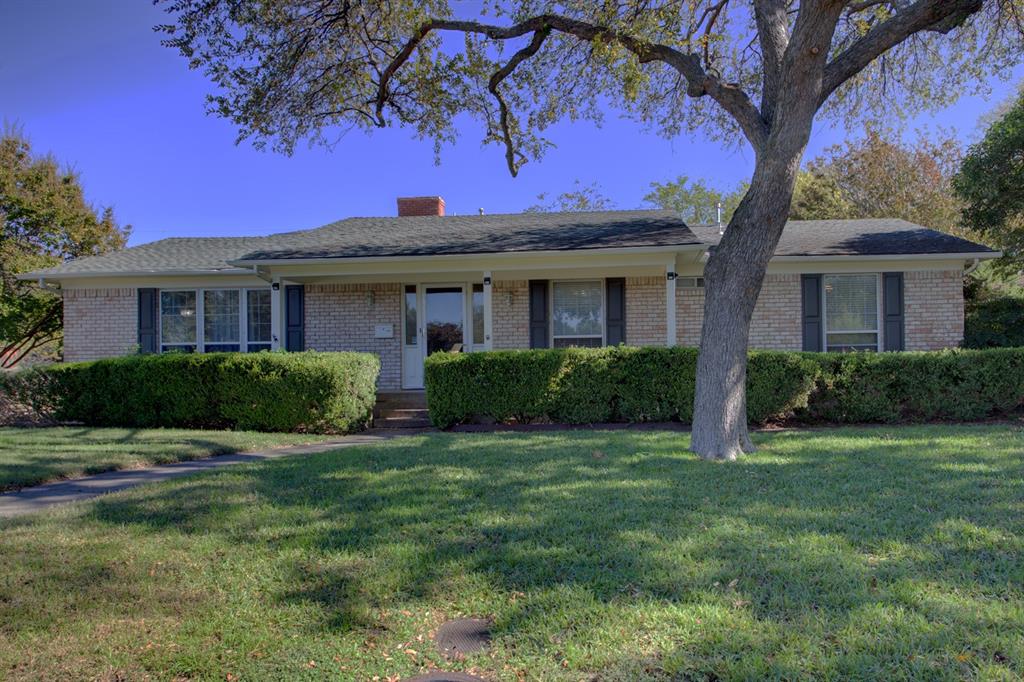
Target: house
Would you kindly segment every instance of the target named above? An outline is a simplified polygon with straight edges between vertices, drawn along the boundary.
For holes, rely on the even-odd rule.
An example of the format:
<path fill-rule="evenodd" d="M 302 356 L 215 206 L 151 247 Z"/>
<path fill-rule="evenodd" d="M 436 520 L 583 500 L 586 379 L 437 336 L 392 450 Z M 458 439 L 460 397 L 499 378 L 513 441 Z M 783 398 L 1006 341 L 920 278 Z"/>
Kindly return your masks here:
<path fill-rule="evenodd" d="M 718 226 L 689 226 L 671 211 L 653 210 L 446 216 L 441 197 L 399 198 L 397 218 L 349 218 L 315 229 L 253 237 L 171 238 L 22 275 L 43 285 L 58 286 L 64 299 L 66 361 L 78 361 L 137 352 L 303 350 L 359 350 L 379 354 L 383 366 L 378 385 L 385 390 L 422 388 L 424 357 L 436 351 L 608 345 L 698 345 L 703 311 L 703 264 L 720 237 Z M 962 278 L 966 269 L 1000 254 L 969 241 L 898 220 L 790 221 L 772 260 L 753 317 L 750 340 L 753 347 L 794 350 L 929 350 L 958 346 L 963 332 Z"/>

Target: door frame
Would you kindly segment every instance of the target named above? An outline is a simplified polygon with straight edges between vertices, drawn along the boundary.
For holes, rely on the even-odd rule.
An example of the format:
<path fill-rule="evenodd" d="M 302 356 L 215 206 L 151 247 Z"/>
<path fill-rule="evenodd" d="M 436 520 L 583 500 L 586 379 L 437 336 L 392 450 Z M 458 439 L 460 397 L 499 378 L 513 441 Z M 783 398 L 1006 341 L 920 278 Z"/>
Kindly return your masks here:
<path fill-rule="evenodd" d="M 407 385 L 406 378 L 406 349 L 413 347 L 405 344 L 407 321 L 405 291 L 406 286 L 416 285 L 417 340 L 415 358 L 422 367 L 427 357 L 427 348 L 424 319 L 426 314 L 427 289 L 436 288 L 459 288 L 463 296 L 462 307 L 463 347 L 468 349 L 467 336 L 467 321 L 472 319 L 472 299 L 467 293 L 472 291 L 472 283 L 462 282 L 410 282 L 401 284 L 402 297 L 401 322 L 401 385 L 404 390 L 422 390 L 424 386 L 422 380 L 418 386 Z"/>

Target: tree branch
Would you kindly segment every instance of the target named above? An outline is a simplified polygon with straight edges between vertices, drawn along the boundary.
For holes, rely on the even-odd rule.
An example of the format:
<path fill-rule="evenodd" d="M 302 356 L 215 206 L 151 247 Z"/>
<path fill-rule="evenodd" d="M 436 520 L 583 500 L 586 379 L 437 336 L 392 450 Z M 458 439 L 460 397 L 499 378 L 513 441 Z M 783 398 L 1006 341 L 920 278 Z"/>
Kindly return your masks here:
<path fill-rule="evenodd" d="M 460 20 L 432 20 L 422 24 L 383 72 L 378 88 L 376 115 L 378 126 L 386 125 L 383 111 L 389 99 L 389 83 L 397 71 L 405 64 L 422 41 L 433 31 L 452 31 L 482 35 L 494 40 L 506 40 L 518 38 L 530 33 L 556 31 L 587 41 L 607 40 L 617 42 L 636 56 L 641 63 L 662 62 L 679 72 L 687 82 L 687 94 L 695 98 L 707 95 L 719 104 L 737 122 L 747 139 L 756 150 L 761 150 L 767 138 L 768 127 L 749 97 L 739 86 L 722 82 L 718 77 L 706 72 L 698 55 L 679 51 L 667 45 L 640 40 L 623 32 L 557 15 L 548 14 L 534 17 L 510 26 L 500 26 Z"/>
<path fill-rule="evenodd" d="M 927 30 L 946 33 L 960 25 L 970 16 L 982 8 L 983 0 L 918 0 L 888 19 L 874 26 L 864 35 L 838 55 L 826 66 L 819 103 L 823 104 L 832 93 L 848 80 L 863 70 L 875 59 L 918 32 Z"/>
<path fill-rule="evenodd" d="M 788 30 L 787 4 L 785 0 L 754 0 L 754 14 L 758 38 L 761 49 L 763 72 L 761 115 L 769 124 L 773 121 L 779 86 L 781 82 L 781 73 L 784 54 L 789 41 Z"/>
<path fill-rule="evenodd" d="M 550 31 L 546 30 L 536 31 L 530 44 L 516 52 L 506 65 L 493 74 L 489 81 L 488 88 L 498 102 L 500 110 L 500 125 L 506 148 L 506 160 L 510 173 L 513 177 L 517 176 L 518 170 L 515 160 L 515 149 L 509 125 L 509 110 L 504 98 L 498 88 L 502 81 L 510 75 L 519 64 L 535 54 L 540 48 Z"/>

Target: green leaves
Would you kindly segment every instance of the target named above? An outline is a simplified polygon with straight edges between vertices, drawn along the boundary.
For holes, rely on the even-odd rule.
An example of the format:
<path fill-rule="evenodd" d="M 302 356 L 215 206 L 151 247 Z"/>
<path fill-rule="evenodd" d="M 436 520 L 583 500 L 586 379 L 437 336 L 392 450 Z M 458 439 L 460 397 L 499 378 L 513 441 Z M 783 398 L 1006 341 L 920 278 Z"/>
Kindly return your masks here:
<path fill-rule="evenodd" d="M 118 227 L 110 208 L 98 210 L 86 203 L 78 176 L 73 172 L 61 169 L 53 157 L 33 155 L 28 141 L 16 130 L 11 129 L 0 135 L 0 367 L 11 367 L 36 348 L 59 341 L 61 328 L 61 304 L 58 296 L 16 279 L 17 274 L 54 265 L 68 259 L 95 255 L 124 247 L 131 227 Z"/>
<path fill-rule="evenodd" d="M 1005 254 L 1000 264 L 1007 270 L 1019 271 L 1024 263 L 1024 90 L 1006 112 L 988 128 L 983 139 L 970 148 L 953 183 L 956 192 L 965 204 L 963 215 L 966 225 L 991 239 Z"/>

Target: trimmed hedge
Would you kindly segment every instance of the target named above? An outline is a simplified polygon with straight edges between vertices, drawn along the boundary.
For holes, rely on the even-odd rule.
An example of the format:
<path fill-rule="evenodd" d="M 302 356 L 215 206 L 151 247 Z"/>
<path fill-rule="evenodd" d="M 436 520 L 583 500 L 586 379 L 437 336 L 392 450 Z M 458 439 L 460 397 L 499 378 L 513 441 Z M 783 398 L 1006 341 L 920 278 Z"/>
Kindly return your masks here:
<path fill-rule="evenodd" d="M 141 355 L 28 369 L 8 377 L 0 387 L 18 402 L 31 406 L 35 412 L 62 422 L 77 422 L 97 426 L 214 428 L 268 431 L 299 431 L 321 433 L 350 432 L 364 427 L 370 420 L 375 399 L 375 385 L 380 366 L 377 356 L 364 353 L 264 353 L 249 354 L 229 353 Z"/>
<path fill-rule="evenodd" d="M 600 349 L 556 349 L 432 355 L 426 365 L 427 400 L 433 424 L 443 428 L 466 421 L 485 419 L 501 422 L 552 422 L 579 424 L 618 421 L 692 421 L 697 351 L 691 348 L 641 348 L 620 346 Z M 861 423 L 937 420 L 973 420 L 1014 414 L 1024 403 L 1024 348 L 996 350 L 841 354 L 753 351 L 749 355 L 747 397 L 749 420 L 756 424 L 786 420 L 808 423 Z"/>

